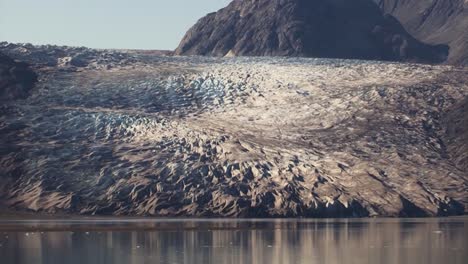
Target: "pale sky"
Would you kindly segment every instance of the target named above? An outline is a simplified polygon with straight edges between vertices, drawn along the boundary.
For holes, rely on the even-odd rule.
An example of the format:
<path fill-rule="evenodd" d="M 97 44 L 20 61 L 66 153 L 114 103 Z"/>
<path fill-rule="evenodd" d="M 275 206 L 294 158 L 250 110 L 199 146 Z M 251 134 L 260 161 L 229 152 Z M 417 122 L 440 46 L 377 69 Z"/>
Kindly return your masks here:
<path fill-rule="evenodd" d="M 17 42 L 26 42 L 36 44 L 51 44 L 77 46 L 84 46 L 92 48 L 161 49 L 175 49 L 185 32 L 200 18 L 210 12 L 216 11 L 228 4 L 232 0 L 0 0 L 0 41 Z"/>

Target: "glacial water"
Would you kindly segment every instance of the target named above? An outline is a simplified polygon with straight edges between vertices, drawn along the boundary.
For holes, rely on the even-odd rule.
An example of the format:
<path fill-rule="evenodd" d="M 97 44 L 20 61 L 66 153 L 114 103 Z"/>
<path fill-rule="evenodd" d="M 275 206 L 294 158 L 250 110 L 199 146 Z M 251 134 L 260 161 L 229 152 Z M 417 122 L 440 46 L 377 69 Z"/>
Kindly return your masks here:
<path fill-rule="evenodd" d="M 196 219 L 140 219 L 88 218 L 57 220 L 0 220 L 0 260 L 1 264 L 97 263 L 129 264 L 134 263 L 233 263 L 237 264 L 248 263 L 288 264 L 317 263 L 337 264 L 342 263 L 356 264 L 375 263 L 422 263 L 426 264 L 435 263 L 453 264 L 466 262 L 468 258 L 468 217 L 455 218 L 409 219 L 352 219 L 320 220 L 298 219 L 244 220 Z"/>

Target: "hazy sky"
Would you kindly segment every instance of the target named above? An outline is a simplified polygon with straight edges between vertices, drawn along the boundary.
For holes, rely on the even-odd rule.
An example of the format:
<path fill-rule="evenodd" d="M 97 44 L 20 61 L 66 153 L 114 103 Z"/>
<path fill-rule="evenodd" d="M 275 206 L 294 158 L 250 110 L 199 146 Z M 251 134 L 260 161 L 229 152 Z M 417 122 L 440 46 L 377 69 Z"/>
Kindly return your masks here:
<path fill-rule="evenodd" d="M 35 44 L 53 44 L 79 46 L 85 46 L 93 48 L 124 48 L 147 49 L 174 49 L 187 30 L 200 18 L 206 14 L 218 10 L 226 5 L 232 0 L 0 0 L 0 41 L 19 42 L 29 42 Z"/>

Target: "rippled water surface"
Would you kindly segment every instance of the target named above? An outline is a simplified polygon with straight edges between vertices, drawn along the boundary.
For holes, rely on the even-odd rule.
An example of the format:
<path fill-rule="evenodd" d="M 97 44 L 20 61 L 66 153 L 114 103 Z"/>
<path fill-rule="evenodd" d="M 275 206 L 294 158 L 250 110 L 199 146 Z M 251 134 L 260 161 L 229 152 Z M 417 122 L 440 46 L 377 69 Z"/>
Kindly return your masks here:
<path fill-rule="evenodd" d="M 136 263 L 329 263 L 465 263 L 468 258 L 468 218 L 429 219 L 373 219 L 351 220 L 197 220 L 99 219 L 57 220 L 0 220 L 0 263 Z"/>

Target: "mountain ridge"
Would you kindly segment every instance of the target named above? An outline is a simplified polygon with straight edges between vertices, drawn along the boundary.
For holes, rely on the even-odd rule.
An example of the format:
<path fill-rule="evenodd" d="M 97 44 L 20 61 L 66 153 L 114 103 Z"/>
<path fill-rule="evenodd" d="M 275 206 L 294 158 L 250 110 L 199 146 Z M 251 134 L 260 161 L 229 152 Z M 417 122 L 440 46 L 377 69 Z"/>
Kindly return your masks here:
<path fill-rule="evenodd" d="M 446 44 L 450 46 L 449 56 L 447 62 L 451 64 L 468 65 L 468 1 L 464 0 L 439 0 L 423 1 L 401 0 L 374 0 L 379 6 L 383 12 L 395 16 L 411 34 L 421 41 L 432 44 Z"/>
<path fill-rule="evenodd" d="M 295 0 L 258 0 L 250 1 L 234 0 L 226 7 L 208 15 L 200 19 L 186 34 L 175 51 L 175 55 L 250 56 L 292 56 L 402 61 L 411 61 L 432 63 L 445 61 L 448 51 L 448 47 L 441 45 L 430 46 L 422 43 L 407 33 L 397 20 L 390 16 L 384 16 L 377 5 L 369 0 L 346 1 L 340 0 L 317 0 L 313 1 Z"/>

